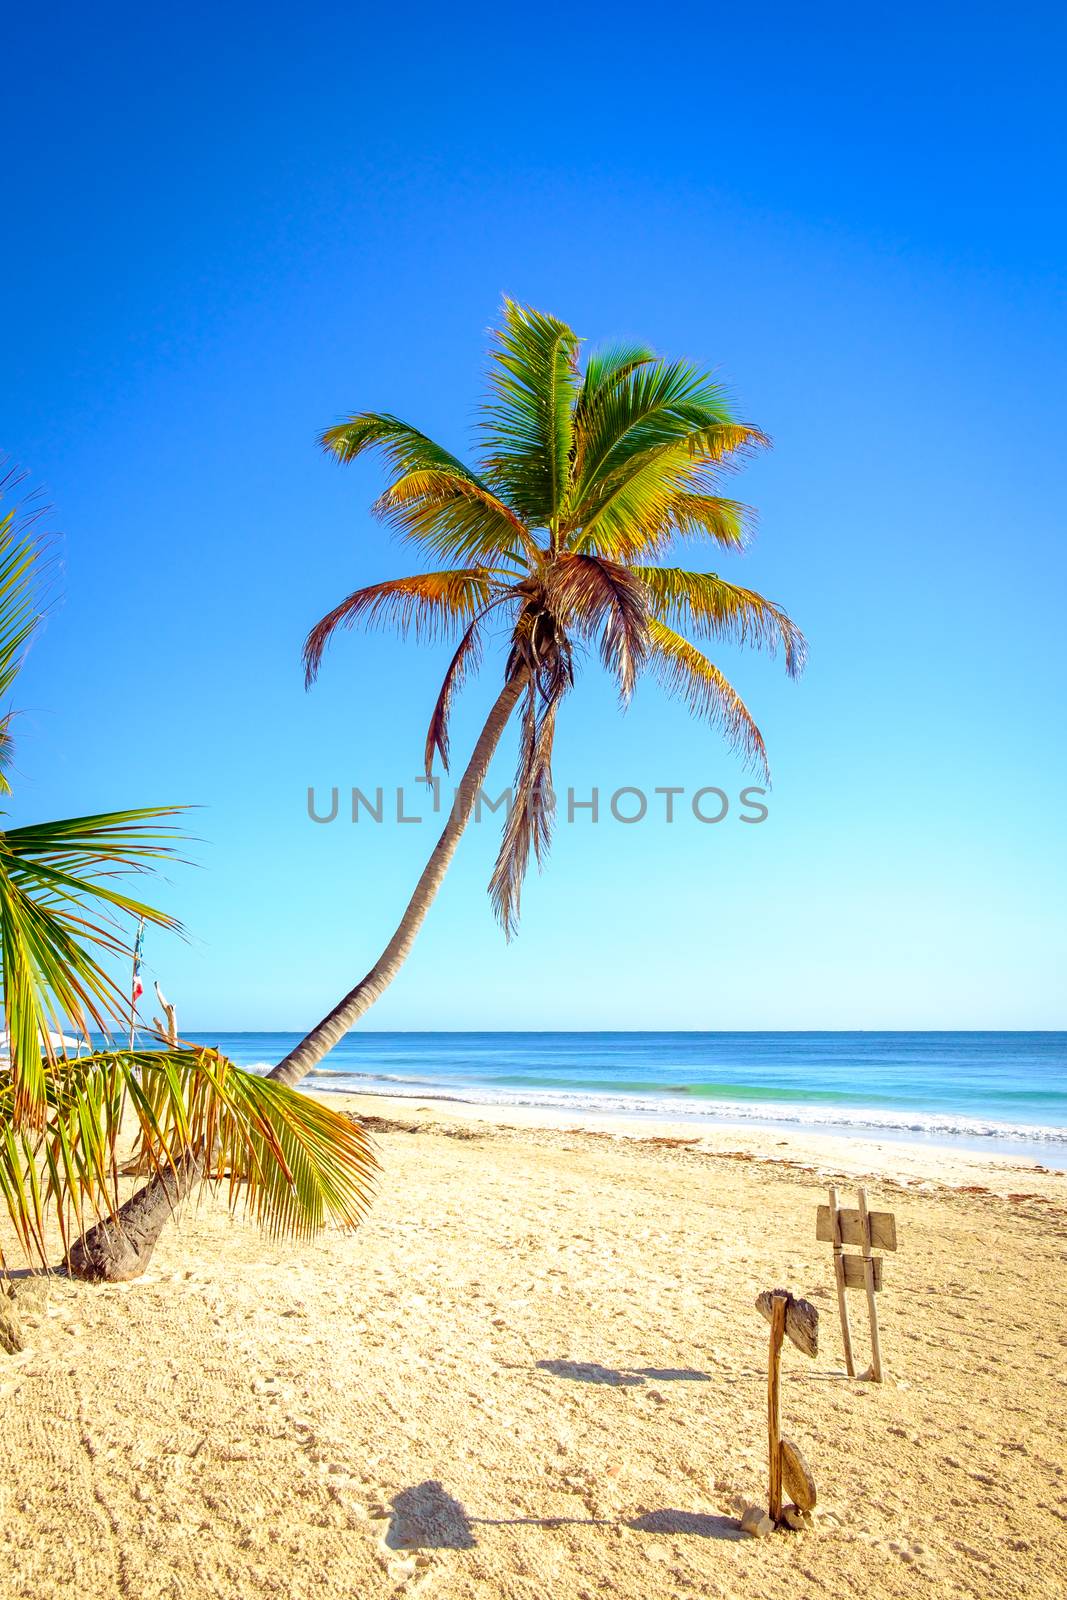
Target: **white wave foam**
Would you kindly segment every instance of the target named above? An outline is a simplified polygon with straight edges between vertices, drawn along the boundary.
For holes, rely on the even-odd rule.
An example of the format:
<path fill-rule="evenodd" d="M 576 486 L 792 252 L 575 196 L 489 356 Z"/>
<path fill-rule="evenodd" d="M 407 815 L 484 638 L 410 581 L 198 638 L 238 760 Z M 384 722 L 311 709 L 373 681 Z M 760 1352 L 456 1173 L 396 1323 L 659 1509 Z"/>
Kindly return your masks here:
<path fill-rule="evenodd" d="M 334 1077 L 328 1092 L 359 1094 L 384 1094 L 394 1098 L 420 1098 L 478 1105 L 505 1105 L 571 1112 L 652 1117 L 677 1122 L 751 1122 L 795 1125 L 811 1128 L 844 1129 L 897 1136 L 944 1137 L 1067 1145 L 1067 1128 L 1009 1123 L 961 1114 L 838 1106 L 802 1106 L 780 1103 L 701 1100 L 621 1095 L 600 1095 L 564 1090 L 524 1091 L 482 1088 L 466 1090 L 408 1079 L 379 1077 L 372 1081 L 359 1075 L 323 1072 L 322 1077 Z M 373 1083 L 389 1082 L 389 1089 L 375 1088 Z"/>

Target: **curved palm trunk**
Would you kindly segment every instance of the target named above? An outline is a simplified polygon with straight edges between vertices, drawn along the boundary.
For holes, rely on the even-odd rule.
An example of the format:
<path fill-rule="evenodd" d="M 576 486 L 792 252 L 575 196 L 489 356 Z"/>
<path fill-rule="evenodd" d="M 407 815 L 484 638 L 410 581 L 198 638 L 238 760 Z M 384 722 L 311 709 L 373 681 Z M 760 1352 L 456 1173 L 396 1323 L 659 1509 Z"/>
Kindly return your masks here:
<path fill-rule="evenodd" d="M 70 1247 L 65 1264 L 71 1275 L 84 1280 L 119 1282 L 138 1277 L 146 1268 L 164 1226 L 179 1204 L 203 1176 L 205 1159 L 198 1151 L 191 1151 L 171 1168 L 167 1168 L 140 1189 L 110 1218 L 106 1218 L 87 1231 Z"/>
<path fill-rule="evenodd" d="M 450 816 L 420 878 L 396 932 L 370 971 L 268 1076 L 291 1086 L 299 1082 L 365 1013 L 397 975 L 439 889 L 474 807 L 493 755 L 529 676 L 524 670 L 507 681 L 489 715 L 459 785 Z M 138 1276 L 146 1267 L 163 1228 L 180 1202 L 203 1176 L 203 1158 L 191 1152 L 173 1169 L 160 1174 L 135 1193 L 115 1214 L 86 1232 L 68 1251 L 67 1268 L 74 1276 L 99 1281 L 123 1281 Z"/>
<path fill-rule="evenodd" d="M 332 1049 L 363 1014 L 371 1007 L 397 975 L 440 888 L 473 809 L 501 735 L 529 678 L 524 670 L 507 681 L 489 715 L 459 785 L 449 819 L 421 875 L 399 925 L 381 955 L 364 977 L 268 1075 L 273 1079 L 294 1086 Z"/>

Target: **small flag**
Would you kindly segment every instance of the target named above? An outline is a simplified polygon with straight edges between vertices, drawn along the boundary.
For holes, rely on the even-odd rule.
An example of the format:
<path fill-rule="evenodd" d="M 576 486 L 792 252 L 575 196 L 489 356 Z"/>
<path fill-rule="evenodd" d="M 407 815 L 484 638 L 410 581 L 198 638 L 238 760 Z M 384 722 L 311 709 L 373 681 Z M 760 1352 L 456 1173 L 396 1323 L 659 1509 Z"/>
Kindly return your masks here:
<path fill-rule="evenodd" d="M 144 993 L 144 986 L 140 974 L 145 921 L 141 919 L 138 926 L 133 955 L 132 990 L 132 1003 L 134 1007 Z"/>

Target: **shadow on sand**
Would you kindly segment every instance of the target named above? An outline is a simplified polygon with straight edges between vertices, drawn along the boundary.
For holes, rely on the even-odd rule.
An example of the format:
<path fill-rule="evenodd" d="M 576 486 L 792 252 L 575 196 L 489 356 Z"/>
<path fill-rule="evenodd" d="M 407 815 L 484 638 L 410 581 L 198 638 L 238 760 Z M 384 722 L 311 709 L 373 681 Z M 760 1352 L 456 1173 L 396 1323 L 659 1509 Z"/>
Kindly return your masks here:
<path fill-rule="evenodd" d="M 502 1518 L 470 1517 L 462 1504 L 448 1494 L 438 1480 L 429 1480 L 400 1492 L 390 1501 L 393 1511 L 384 1541 L 391 1549 L 470 1549 L 476 1545 L 473 1527 L 535 1527 L 550 1530 L 565 1526 L 624 1527 L 635 1532 L 737 1540 L 744 1538 L 736 1522 L 725 1516 L 667 1508 L 645 1512 L 633 1518 L 519 1517 Z"/>
<path fill-rule="evenodd" d="M 612 1369 L 595 1362 L 582 1362 L 558 1359 L 537 1361 L 537 1368 L 572 1381 L 619 1386 L 639 1386 L 650 1380 L 659 1382 L 678 1381 L 702 1382 L 710 1381 L 710 1374 L 696 1369 L 646 1367 L 626 1369 Z"/>
<path fill-rule="evenodd" d="M 439 1481 L 429 1480 L 400 1492 L 390 1501 L 393 1511 L 384 1541 L 392 1549 L 470 1549 L 476 1544 L 464 1506 L 447 1493 Z"/>

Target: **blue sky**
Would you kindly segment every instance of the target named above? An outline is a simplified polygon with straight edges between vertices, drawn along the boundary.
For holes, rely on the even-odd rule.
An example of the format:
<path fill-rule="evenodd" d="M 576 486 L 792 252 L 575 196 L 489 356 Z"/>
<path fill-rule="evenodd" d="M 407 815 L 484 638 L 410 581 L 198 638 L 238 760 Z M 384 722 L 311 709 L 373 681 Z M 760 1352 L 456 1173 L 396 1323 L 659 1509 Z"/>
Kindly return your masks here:
<path fill-rule="evenodd" d="M 765 729 L 775 778 L 767 823 L 563 826 L 544 876 L 529 883 L 520 938 L 506 947 L 484 898 L 497 836 L 488 822 L 471 832 L 404 975 L 366 1021 L 372 1027 L 1065 1027 L 1063 276 L 1063 20 L 1049 8 L 760 9 L 418 7 L 388 17 L 313 5 L 58 8 L 9 25 L 5 41 L 7 247 L 0 262 L 5 354 L 0 443 L 48 491 L 62 559 L 61 594 L 23 675 L 15 820 L 163 801 L 197 802 L 195 868 L 175 869 L 163 895 L 192 933 L 188 944 L 153 936 L 147 954 L 189 1029 L 309 1026 L 368 966 L 391 929 L 435 835 L 429 826 L 313 826 L 305 816 L 306 786 L 411 784 L 445 651 L 342 635 L 313 694 L 302 689 L 298 650 L 307 625 L 350 589 L 413 564 L 367 514 L 381 481 L 370 462 L 341 472 L 315 451 L 316 431 L 356 408 L 394 409 L 457 450 L 467 446 L 490 327 L 503 292 L 561 314 L 591 341 L 631 335 L 713 367 L 776 444 L 738 484 L 760 513 L 759 543 L 743 562 L 707 561 L 785 603 L 811 639 L 811 665 L 798 685 L 767 658 L 718 653 Z M 716 784 L 735 794 L 746 777 L 713 738 L 647 687 L 624 718 L 592 664 L 562 718 L 556 776 L 561 788 Z M 467 697 L 454 734 L 462 753 L 486 710 L 499 660 Z"/>

